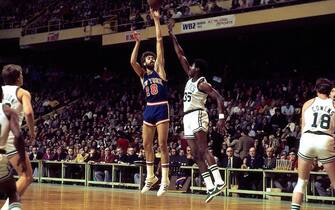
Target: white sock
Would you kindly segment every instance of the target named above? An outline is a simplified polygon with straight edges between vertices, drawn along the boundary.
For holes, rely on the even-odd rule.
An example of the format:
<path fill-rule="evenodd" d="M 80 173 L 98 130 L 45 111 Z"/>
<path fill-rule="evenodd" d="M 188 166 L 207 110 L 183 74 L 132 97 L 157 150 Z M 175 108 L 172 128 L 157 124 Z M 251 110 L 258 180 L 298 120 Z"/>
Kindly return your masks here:
<path fill-rule="evenodd" d="M 224 181 L 223 181 L 219 170 L 217 164 L 213 164 L 215 165 L 211 165 L 209 168 L 212 173 L 214 178 L 215 184 L 216 185 L 220 184 L 220 185 L 224 184 Z"/>
<path fill-rule="evenodd" d="M 7 198 L 6 202 L 4 204 L 1 209 L 2 210 L 8 210 L 9 208 L 9 198 Z"/>
<path fill-rule="evenodd" d="M 202 176 L 205 182 L 206 187 L 207 191 L 210 190 L 211 190 L 216 186 L 214 186 L 209 172 L 207 171 L 203 173 L 202 172 Z"/>
<path fill-rule="evenodd" d="M 153 178 L 155 176 L 154 173 L 154 166 L 153 162 L 146 162 L 147 176 L 147 178 Z"/>
<path fill-rule="evenodd" d="M 14 202 L 9 205 L 9 210 L 21 210 L 22 208 L 21 207 L 21 203 L 19 202 Z"/>
<path fill-rule="evenodd" d="M 169 184 L 169 163 L 165 163 L 167 164 L 161 164 L 162 168 L 162 174 L 161 183 L 164 184 Z"/>

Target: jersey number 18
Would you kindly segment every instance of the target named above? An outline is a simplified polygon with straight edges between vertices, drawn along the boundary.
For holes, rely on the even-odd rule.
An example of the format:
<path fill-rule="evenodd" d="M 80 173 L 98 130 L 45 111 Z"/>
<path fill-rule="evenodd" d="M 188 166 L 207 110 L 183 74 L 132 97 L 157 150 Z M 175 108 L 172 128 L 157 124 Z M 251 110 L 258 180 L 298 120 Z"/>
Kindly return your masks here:
<path fill-rule="evenodd" d="M 151 95 L 157 95 L 158 91 L 158 87 L 157 84 L 151 84 L 150 86 L 146 86 L 145 88 L 146 92 L 146 96 L 149 97 Z"/>
<path fill-rule="evenodd" d="M 320 118 L 320 128 L 325 129 L 329 129 L 330 127 L 330 116 L 327 114 L 322 114 Z M 316 128 L 318 125 L 317 126 L 317 121 L 319 113 L 317 113 L 317 112 L 313 114 L 314 118 L 313 123 L 311 126 Z"/>

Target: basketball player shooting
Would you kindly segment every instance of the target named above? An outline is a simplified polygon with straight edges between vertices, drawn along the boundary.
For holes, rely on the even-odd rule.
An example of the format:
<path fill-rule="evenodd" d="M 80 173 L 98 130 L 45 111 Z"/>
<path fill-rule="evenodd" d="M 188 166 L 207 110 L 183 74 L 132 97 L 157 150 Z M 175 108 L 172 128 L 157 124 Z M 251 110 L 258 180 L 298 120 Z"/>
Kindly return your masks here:
<path fill-rule="evenodd" d="M 132 53 L 130 63 L 136 73 L 140 78 L 145 94 L 147 103 L 143 115 L 143 142 L 145 151 L 147 175 L 144 186 L 141 192 L 144 193 L 148 191 L 159 180 L 154 174 L 154 163 L 153 142 L 156 130 L 157 128 L 159 146 L 161 151 L 161 161 L 162 175 L 160 187 L 156 196 L 160 196 L 167 192 L 169 184 L 169 157 L 167 145 L 169 122 L 169 111 L 167 82 L 164 64 L 164 51 L 160 23 L 160 15 L 158 11 L 151 8 L 150 12 L 155 24 L 156 38 L 156 54 L 148 51 L 143 53 L 141 59 L 141 65 L 137 61 L 137 57 L 140 44 L 140 36 L 136 32 L 132 33 L 136 43 Z"/>

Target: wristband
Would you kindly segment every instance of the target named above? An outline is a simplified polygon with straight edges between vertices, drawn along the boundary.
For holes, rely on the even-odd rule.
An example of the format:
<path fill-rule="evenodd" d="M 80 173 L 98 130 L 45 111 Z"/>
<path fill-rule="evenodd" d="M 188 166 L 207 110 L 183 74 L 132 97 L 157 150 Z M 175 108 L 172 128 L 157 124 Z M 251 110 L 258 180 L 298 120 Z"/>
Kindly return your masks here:
<path fill-rule="evenodd" d="M 219 120 L 224 119 L 224 114 L 219 114 Z"/>

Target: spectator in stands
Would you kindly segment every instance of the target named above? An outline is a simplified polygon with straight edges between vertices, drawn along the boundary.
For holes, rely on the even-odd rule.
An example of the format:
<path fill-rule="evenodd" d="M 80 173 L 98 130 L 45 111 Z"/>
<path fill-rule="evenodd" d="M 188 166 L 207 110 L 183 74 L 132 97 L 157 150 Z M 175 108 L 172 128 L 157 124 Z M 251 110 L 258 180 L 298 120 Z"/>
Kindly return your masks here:
<path fill-rule="evenodd" d="M 29 154 L 29 158 L 31 161 L 36 160 L 34 161 L 42 160 L 43 156 L 43 152 L 42 154 L 41 152 L 37 150 L 37 147 L 33 147 L 31 153 Z M 32 165 L 33 173 L 33 177 L 37 177 L 38 175 L 38 164 L 36 163 L 31 163 Z"/>
<path fill-rule="evenodd" d="M 241 168 L 242 161 L 241 160 L 239 157 L 234 156 L 234 149 L 232 147 L 228 147 L 226 151 L 226 154 L 222 160 L 219 164 L 220 167 L 229 168 Z"/>
<path fill-rule="evenodd" d="M 97 166 L 94 172 L 95 180 L 100 181 L 108 182 L 111 181 L 111 167 L 109 166 Z M 106 147 L 108 148 L 105 148 L 104 152 L 101 157 L 100 159 L 100 163 L 113 163 L 114 161 L 114 156 L 111 152 L 110 148 Z"/>
<path fill-rule="evenodd" d="M 276 157 L 274 155 L 274 149 L 272 147 L 268 147 L 266 150 L 266 157 L 264 157 L 264 163 L 263 168 L 265 169 L 269 169 L 271 170 L 275 168 L 276 166 Z"/>
<path fill-rule="evenodd" d="M 224 138 L 224 143 L 225 143 L 227 147 L 232 147 L 233 149 L 237 149 L 239 143 L 239 139 L 238 138 L 234 138 L 229 134 L 228 136 L 227 134 Z"/>
<path fill-rule="evenodd" d="M 247 156 L 249 149 L 254 146 L 254 139 L 248 136 L 249 131 L 245 129 L 243 129 L 241 133 L 241 137 L 239 138 L 239 142 L 238 146 L 236 150 L 239 155 L 240 158 L 243 159 Z"/>
<path fill-rule="evenodd" d="M 268 139 L 269 139 L 268 143 L 269 147 L 272 147 L 277 154 L 280 149 L 280 146 L 279 148 L 280 144 L 279 140 L 276 136 L 275 138 L 275 135 L 271 134 L 272 135 L 269 135 Z"/>
<path fill-rule="evenodd" d="M 329 178 L 324 176 L 319 175 L 315 177 L 315 188 L 318 194 L 318 195 L 323 196 L 329 196 L 331 195 L 330 186 L 330 180 Z M 321 163 L 315 158 L 312 167 L 312 171 L 320 172 L 325 170 L 324 169 Z"/>
<path fill-rule="evenodd" d="M 289 152 L 289 155 L 288 160 L 291 161 L 291 170 L 297 170 L 298 166 L 298 162 L 297 155 L 294 149 L 290 149 L 292 150 Z"/>
<path fill-rule="evenodd" d="M 65 157 L 65 161 L 72 162 L 74 162 L 76 157 L 76 153 L 75 155 L 74 152 L 72 148 L 69 148 L 67 154 L 66 159 Z"/>
<path fill-rule="evenodd" d="M 129 164 L 134 164 L 134 162 L 138 160 L 138 156 L 136 155 L 135 150 L 133 147 L 128 147 L 127 152 L 125 159 L 125 162 Z"/>
<path fill-rule="evenodd" d="M 281 108 L 281 112 L 285 117 L 286 115 L 287 119 L 291 118 L 292 117 L 294 113 L 294 109 L 293 105 L 290 105 L 289 102 L 286 102 Z"/>
<path fill-rule="evenodd" d="M 100 161 L 100 157 L 96 150 L 97 149 L 93 147 L 91 148 L 90 149 L 89 154 L 86 160 L 88 162 L 98 162 Z"/>
<path fill-rule="evenodd" d="M 212 1 L 209 7 L 209 13 L 214 13 L 223 11 L 223 8 L 221 7 L 217 4 L 216 0 Z"/>
<path fill-rule="evenodd" d="M 274 129 L 280 128 L 283 129 L 287 124 L 287 120 L 283 114 L 281 112 L 279 108 L 275 110 L 275 114 L 271 117 L 271 124 Z"/>
<path fill-rule="evenodd" d="M 33 147 L 32 150 L 32 151 L 29 155 L 29 159 L 32 160 L 42 160 L 43 156 L 43 152 L 42 154 L 41 152 L 37 150 L 37 147 Z"/>
<path fill-rule="evenodd" d="M 239 2 L 241 1 L 239 0 L 232 0 L 231 10 L 236 9 L 238 9 L 240 6 Z"/>
<path fill-rule="evenodd" d="M 87 159 L 89 155 L 87 152 L 86 154 L 83 148 L 80 148 L 75 160 L 77 163 L 87 162 L 86 159 Z"/>
<path fill-rule="evenodd" d="M 67 156 L 65 152 L 64 152 L 62 147 L 58 147 L 55 154 L 54 155 L 52 160 L 58 161 L 62 161 L 66 159 Z"/>
<path fill-rule="evenodd" d="M 261 140 L 257 139 L 262 137 L 260 136 L 254 140 L 254 146 L 256 150 L 256 154 L 258 154 L 260 156 L 264 157 L 265 153 L 265 148 L 264 148 L 262 143 Z"/>
<path fill-rule="evenodd" d="M 241 181 L 241 188 L 257 190 L 261 189 L 261 183 L 262 177 L 261 179 L 262 174 L 255 172 L 251 172 L 244 176 L 244 177 Z M 263 167 L 263 157 L 262 157 L 257 154 L 256 153 L 256 149 L 253 147 L 252 146 L 249 150 L 249 154 L 248 155 L 245 159 L 245 165 L 246 165 L 248 169 L 259 169 Z"/>
<path fill-rule="evenodd" d="M 46 149 L 46 153 L 43 155 L 42 160 L 47 161 L 48 160 L 52 160 L 53 158 L 53 153 L 52 155 L 51 150 L 52 149 L 48 148 Z"/>
<path fill-rule="evenodd" d="M 143 29 L 145 25 L 144 19 L 143 18 L 140 13 L 140 11 L 137 11 L 133 21 L 133 24 L 134 28 L 132 29 L 136 30 Z"/>
<path fill-rule="evenodd" d="M 297 177 L 294 173 L 294 175 L 290 174 L 287 174 L 287 183 L 286 192 L 293 192 L 293 190 L 296 184 Z M 296 171 L 298 167 L 298 161 L 296 153 L 294 150 L 291 150 L 289 154 L 288 160 L 291 162 L 291 169 L 289 170 L 294 170 Z"/>

